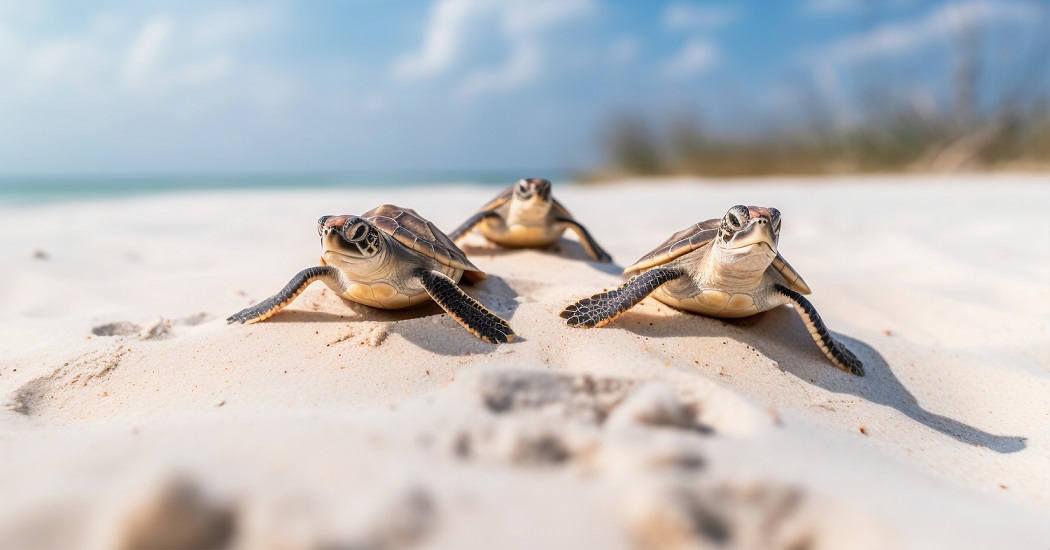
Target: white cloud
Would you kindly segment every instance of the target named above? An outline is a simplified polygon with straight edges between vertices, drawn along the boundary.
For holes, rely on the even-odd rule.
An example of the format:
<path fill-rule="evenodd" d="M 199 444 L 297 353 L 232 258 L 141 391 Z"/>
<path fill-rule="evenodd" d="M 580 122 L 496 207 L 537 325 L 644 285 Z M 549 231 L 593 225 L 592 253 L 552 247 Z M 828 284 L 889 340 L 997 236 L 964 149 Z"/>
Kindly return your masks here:
<path fill-rule="evenodd" d="M 978 26 L 1002 23 L 1025 25 L 1039 20 L 1044 14 L 1035 4 L 1012 1 L 969 0 L 941 5 L 922 16 L 907 20 L 888 23 L 866 32 L 802 53 L 800 61 L 810 67 L 814 84 L 837 115 L 839 124 L 850 125 L 858 119 L 839 74 L 844 67 L 876 60 L 910 55 L 928 46 L 947 41 L 964 30 Z M 919 97 L 919 90 L 908 91 L 904 96 Z"/>
<path fill-rule="evenodd" d="M 555 27 L 590 12 L 594 5 L 592 0 L 438 0 L 433 6 L 424 31 L 420 49 L 401 56 L 395 60 L 389 72 L 394 81 L 415 81 L 445 76 L 454 72 L 466 72 L 458 89 L 460 96 L 471 96 L 494 91 L 513 89 L 531 81 L 540 74 L 544 52 L 543 35 Z M 471 68 L 463 66 L 468 62 L 464 59 L 472 51 L 506 46 L 510 53 L 499 67 Z M 505 45 L 480 44 L 478 38 L 487 27 L 500 29 Z"/>
<path fill-rule="evenodd" d="M 718 61 L 718 50 L 709 40 L 698 38 L 688 41 L 679 52 L 662 66 L 661 73 L 667 78 L 681 79 L 695 76 L 711 68 Z"/>
<path fill-rule="evenodd" d="M 47 95 L 55 91 L 76 89 L 79 94 L 88 94 L 99 85 L 99 73 L 113 64 L 97 42 L 97 36 L 85 35 L 65 35 L 38 41 L 26 40 L 21 34 L 8 31 L 0 26 L 0 80 L 8 84 L 0 89 L 0 96 L 11 99 Z"/>
<path fill-rule="evenodd" d="M 736 13 L 732 8 L 724 6 L 699 5 L 684 3 L 676 3 L 667 7 L 663 15 L 663 25 L 670 30 L 693 30 L 698 29 L 711 30 L 721 28 L 727 25 L 736 17 Z"/>
<path fill-rule="evenodd" d="M 468 77 L 460 87 L 459 92 L 460 97 L 467 98 L 492 92 L 513 89 L 532 79 L 539 72 L 541 57 L 538 45 L 532 42 L 525 42 L 518 45 L 505 65 L 497 69 L 476 71 Z"/>
<path fill-rule="evenodd" d="M 218 7 L 193 22 L 191 31 L 195 40 L 204 44 L 224 44 L 271 32 L 277 28 L 281 19 L 285 15 L 274 5 L 253 4 L 245 7 L 230 6 Z"/>
<path fill-rule="evenodd" d="M 886 24 L 871 31 L 830 45 L 805 56 L 810 60 L 817 63 L 839 64 L 862 61 L 878 57 L 907 54 L 924 45 L 939 41 L 974 25 L 995 22 L 1011 22 L 1024 23 L 1040 18 L 1041 10 L 1032 4 L 1006 1 L 973 0 L 944 5 L 917 20 Z"/>
<path fill-rule="evenodd" d="M 39 79 L 45 80 L 61 74 L 71 63 L 75 59 L 77 52 L 77 45 L 70 41 L 55 41 L 44 45 L 32 54 L 29 63 L 32 76 L 34 80 Z"/>
<path fill-rule="evenodd" d="M 275 2 L 239 13 L 227 3 L 175 3 L 159 11 L 151 4 L 85 6 L 83 10 L 56 10 L 53 17 L 29 22 L 0 17 L 0 132 L 0 149 L 7 152 L 0 163 L 0 171 L 76 172 L 86 170 L 188 170 L 254 166 L 308 167 L 313 154 L 320 158 L 325 135 L 343 140 L 348 126 L 365 119 L 359 105 L 367 96 L 363 88 L 381 76 L 347 58 L 332 59 L 278 51 L 275 46 L 294 45 L 292 31 L 307 39 L 309 30 L 287 27 L 278 15 L 288 4 Z M 383 107 L 378 100 L 364 106 L 377 112 Z M 287 136 L 310 136 L 305 139 L 292 139 Z"/>
<path fill-rule="evenodd" d="M 158 63 L 164 47 L 171 35 L 173 24 L 170 18 L 165 16 L 155 16 L 147 21 L 142 27 L 133 43 L 125 55 L 121 71 L 121 79 L 125 84 L 133 86 L 139 84 Z"/>
<path fill-rule="evenodd" d="M 104 13 L 83 21 L 81 26 L 63 34 L 17 33 L 0 28 L 0 78 L 11 84 L 0 91 L 12 109 L 21 102 L 47 101 L 80 105 L 89 101 L 116 102 L 129 97 L 154 98 L 169 92 L 202 87 L 233 74 L 242 64 L 238 62 L 238 53 L 250 55 L 247 37 L 253 31 L 273 30 L 276 20 L 269 16 L 245 17 L 243 23 L 233 24 L 234 12 L 221 9 L 197 14 L 193 17 L 170 14 L 157 14 L 143 19 Z M 215 31 L 226 23 L 234 25 L 224 33 Z M 246 90 L 259 96 L 265 92 Z M 217 95 L 229 94 L 215 89 Z"/>
<path fill-rule="evenodd" d="M 424 78 L 439 74 L 452 66 L 462 47 L 462 38 L 471 19 L 477 16 L 478 9 L 484 7 L 470 0 L 444 0 L 434 4 L 424 35 L 422 48 L 417 52 L 403 56 L 396 61 L 392 69 L 392 75 L 395 79 L 408 80 Z"/>

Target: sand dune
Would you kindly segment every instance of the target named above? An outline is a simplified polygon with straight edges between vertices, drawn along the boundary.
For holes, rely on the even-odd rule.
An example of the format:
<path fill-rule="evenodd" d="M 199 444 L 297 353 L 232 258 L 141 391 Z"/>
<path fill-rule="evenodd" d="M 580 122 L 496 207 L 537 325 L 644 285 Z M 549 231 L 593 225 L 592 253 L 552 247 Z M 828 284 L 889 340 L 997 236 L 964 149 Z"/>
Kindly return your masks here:
<path fill-rule="evenodd" d="M 465 249 L 490 278 L 467 291 L 512 324 L 520 339 L 495 347 L 475 339 L 434 305 L 393 313 L 350 304 L 316 283 L 279 315 L 253 326 L 227 326 L 224 317 L 271 294 L 319 256 L 314 221 L 322 214 L 360 213 L 386 201 L 413 207 L 444 230 L 453 227 L 494 194 L 482 188 L 237 193 L 219 192 L 5 208 L 0 233 L 0 548 L 223 546 L 242 548 L 705 548 L 1047 548 L 1050 530 L 1050 221 L 1024 207 L 1050 201 L 1044 175 L 935 178 L 909 177 L 709 183 L 691 180 L 636 181 L 601 187 L 557 186 L 554 192 L 614 256 L 616 266 L 589 263 L 580 244 L 568 239 L 549 251 L 505 251 L 472 237 Z M 567 302 L 620 283 L 620 269 L 678 230 L 741 203 L 779 207 L 784 217 L 780 250 L 814 289 L 811 299 L 833 332 L 865 362 L 867 377 L 852 377 L 830 366 L 789 307 L 730 323 L 686 314 L 649 299 L 604 329 L 566 328 L 556 314 Z"/>

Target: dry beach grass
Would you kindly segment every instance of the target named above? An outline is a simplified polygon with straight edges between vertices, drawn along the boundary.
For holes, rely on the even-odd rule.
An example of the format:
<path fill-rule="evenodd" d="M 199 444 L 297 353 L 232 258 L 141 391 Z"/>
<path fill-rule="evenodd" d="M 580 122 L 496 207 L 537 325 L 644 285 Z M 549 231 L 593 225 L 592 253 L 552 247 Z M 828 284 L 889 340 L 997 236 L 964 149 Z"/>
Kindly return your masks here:
<path fill-rule="evenodd" d="M 555 193 L 623 266 L 640 256 L 673 232 L 739 203 L 775 206 L 785 215 L 780 250 L 814 289 L 812 300 L 830 327 L 866 364 L 868 377 L 854 378 L 830 366 L 787 307 L 733 323 L 684 314 L 649 299 L 605 329 L 566 328 L 556 314 L 570 300 L 619 283 L 619 269 L 587 261 L 579 244 L 565 240 L 553 251 L 503 251 L 475 239 L 465 249 L 490 278 L 467 291 L 513 325 L 520 339 L 494 347 L 472 337 L 434 306 L 389 313 L 347 303 L 318 283 L 283 312 L 260 325 L 228 326 L 222 318 L 278 290 L 293 273 L 318 261 L 314 221 L 322 214 L 356 213 L 386 202 L 413 207 L 443 229 L 453 227 L 490 197 L 491 189 L 471 188 L 193 194 L 6 208 L 0 220 L 0 459 L 0 548 L 32 547 L 477 548 L 1046 548 L 1050 537 L 1050 361 L 1050 219 L 1028 213 L 1050 199 L 1044 176 L 999 175 L 805 180 L 755 180 L 724 186 L 693 179 L 636 181 L 596 188 L 555 185 Z"/>

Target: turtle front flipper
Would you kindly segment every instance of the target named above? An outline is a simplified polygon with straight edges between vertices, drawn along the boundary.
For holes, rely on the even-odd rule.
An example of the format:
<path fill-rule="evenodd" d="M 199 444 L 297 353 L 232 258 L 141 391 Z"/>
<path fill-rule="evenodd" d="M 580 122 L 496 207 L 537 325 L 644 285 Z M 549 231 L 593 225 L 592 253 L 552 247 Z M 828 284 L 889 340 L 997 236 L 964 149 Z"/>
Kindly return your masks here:
<path fill-rule="evenodd" d="M 420 281 L 433 300 L 453 318 L 471 333 L 488 343 L 506 343 L 512 341 L 515 335 L 508 323 L 490 311 L 463 291 L 451 278 L 437 271 L 420 268 L 413 273 Z"/>
<path fill-rule="evenodd" d="M 449 238 L 455 243 L 472 230 L 485 219 L 499 216 L 498 214 L 489 210 L 476 213 L 454 230 L 448 234 Z"/>
<path fill-rule="evenodd" d="M 264 320 L 275 314 L 290 303 L 305 290 L 308 285 L 317 280 L 322 280 L 331 288 L 336 289 L 340 288 L 342 281 L 341 273 L 334 267 L 325 265 L 312 267 L 299 272 L 282 290 L 273 296 L 255 305 L 245 309 L 227 318 L 227 323 L 235 323 L 250 324 Z"/>
<path fill-rule="evenodd" d="M 576 233 L 581 243 L 593 259 L 599 262 L 608 263 L 612 261 L 611 257 L 595 240 L 583 226 L 573 219 L 567 218 L 558 218 L 557 222 L 562 224 Z"/>
<path fill-rule="evenodd" d="M 618 288 L 582 299 L 568 306 L 559 314 L 570 327 L 595 328 L 600 327 L 614 320 L 641 301 L 660 286 L 681 276 L 685 273 L 678 269 L 657 267 L 644 272 L 632 278 Z"/>
<path fill-rule="evenodd" d="M 849 349 L 831 337 L 826 326 L 812 304 L 801 294 L 782 285 L 778 284 L 773 287 L 789 299 L 795 305 L 795 310 L 805 323 L 810 334 L 822 351 L 834 365 L 840 369 L 858 376 L 864 376 L 863 364 Z"/>

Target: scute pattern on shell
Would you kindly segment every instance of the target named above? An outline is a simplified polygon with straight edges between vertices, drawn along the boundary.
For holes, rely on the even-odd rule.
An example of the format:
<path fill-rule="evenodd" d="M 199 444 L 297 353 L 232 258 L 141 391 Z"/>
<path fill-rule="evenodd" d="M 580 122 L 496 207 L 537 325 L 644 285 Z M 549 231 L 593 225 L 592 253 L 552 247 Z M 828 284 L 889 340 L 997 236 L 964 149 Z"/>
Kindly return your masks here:
<path fill-rule="evenodd" d="M 365 213 L 361 217 L 368 219 L 375 227 L 388 234 L 407 247 L 436 260 L 442 264 L 466 271 L 481 273 L 480 269 L 473 265 L 467 258 L 466 254 L 432 223 L 422 217 L 412 209 L 387 204 L 383 204 Z"/>
<path fill-rule="evenodd" d="M 713 219 L 697 223 L 674 234 L 663 243 L 628 267 L 624 271 L 624 275 L 632 275 L 654 266 L 663 264 L 691 251 L 699 248 L 712 242 L 717 235 L 721 219 Z"/>

